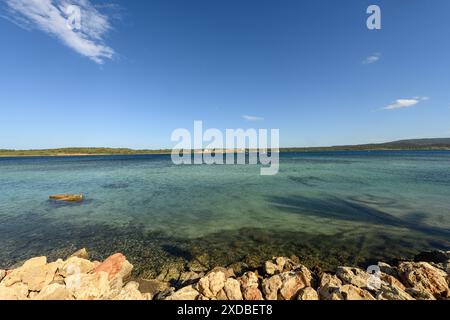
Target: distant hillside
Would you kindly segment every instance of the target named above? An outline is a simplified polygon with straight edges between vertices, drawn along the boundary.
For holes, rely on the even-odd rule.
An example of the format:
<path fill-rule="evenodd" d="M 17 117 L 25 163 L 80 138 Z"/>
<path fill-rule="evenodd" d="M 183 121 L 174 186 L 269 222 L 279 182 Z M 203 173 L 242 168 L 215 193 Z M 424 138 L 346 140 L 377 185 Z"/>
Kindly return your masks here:
<path fill-rule="evenodd" d="M 402 140 L 384 143 L 376 144 L 350 145 L 344 146 L 318 147 L 302 148 L 281 148 L 279 152 L 302 152 L 325 151 L 378 150 L 450 150 L 450 138 L 437 138 L 433 139 L 420 139 Z M 23 156 L 64 156 L 87 155 L 121 155 L 144 154 L 171 154 L 171 149 L 153 150 L 138 150 L 123 148 L 89 148 L 81 147 L 79 148 L 67 148 L 51 149 L 29 150 L 10 150 L 0 149 L 0 156 L 4 157 Z"/>
<path fill-rule="evenodd" d="M 384 143 L 374 144 L 351 145 L 337 146 L 325 147 L 303 148 L 284 148 L 283 151 L 330 151 L 334 150 L 336 151 L 340 150 L 344 151 L 351 150 L 450 150 L 450 138 L 431 138 L 429 139 L 416 139 L 402 140 Z"/>

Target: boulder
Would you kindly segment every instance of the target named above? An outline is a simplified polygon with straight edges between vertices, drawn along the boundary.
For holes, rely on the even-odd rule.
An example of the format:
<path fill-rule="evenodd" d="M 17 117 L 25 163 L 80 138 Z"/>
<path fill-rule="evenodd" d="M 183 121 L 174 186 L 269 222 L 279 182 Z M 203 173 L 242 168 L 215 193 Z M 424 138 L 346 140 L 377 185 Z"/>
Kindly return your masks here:
<path fill-rule="evenodd" d="M 319 287 L 318 289 L 319 297 L 324 300 L 342 300 L 344 299 L 339 290 L 340 290 L 341 286 L 342 286 L 342 282 L 337 276 L 326 273 L 323 273 L 320 279 Z"/>
<path fill-rule="evenodd" d="M 198 299 L 200 295 L 199 291 L 196 290 L 195 286 L 191 285 L 186 287 L 185 287 L 171 294 L 164 299 L 167 300 L 196 300 Z"/>
<path fill-rule="evenodd" d="M 227 277 L 224 271 L 212 271 L 205 276 L 200 279 L 197 285 L 198 291 L 206 297 L 211 298 L 215 297 L 224 287 Z"/>
<path fill-rule="evenodd" d="M 75 257 L 88 260 L 89 258 L 89 254 L 86 248 L 83 248 L 73 253 L 69 258 L 74 257 Z"/>
<path fill-rule="evenodd" d="M 94 274 L 77 274 L 68 276 L 65 280 L 67 288 L 68 288 L 77 300 L 97 300 L 108 299 L 111 295 L 110 285 L 109 278 L 109 274 L 105 272 L 101 271 Z"/>
<path fill-rule="evenodd" d="M 26 300 L 28 296 L 29 291 L 27 285 L 22 283 L 15 283 L 14 285 L 8 286 L 0 285 L 0 300 Z"/>
<path fill-rule="evenodd" d="M 375 300 L 375 299 L 369 292 L 365 290 L 350 284 L 346 284 L 339 288 L 339 292 L 341 296 L 342 296 L 344 300 Z"/>
<path fill-rule="evenodd" d="M 402 262 L 398 268 L 400 277 L 407 286 L 422 292 L 427 292 L 433 295 L 436 299 L 450 297 L 450 291 L 449 286 L 446 280 L 447 275 L 445 271 L 436 268 L 425 262 Z"/>
<path fill-rule="evenodd" d="M 127 279 L 131 274 L 132 268 L 133 270 L 133 265 L 127 261 L 124 255 L 120 253 L 117 253 L 109 257 L 93 270 L 94 275 L 96 273 L 104 272 L 108 274 L 108 279 L 111 280 L 116 277 L 120 277 L 123 279 Z"/>
<path fill-rule="evenodd" d="M 258 287 L 259 287 L 259 283 L 258 276 L 253 272 L 246 272 L 243 276 L 239 278 L 239 281 L 241 285 L 241 291 L 244 299 L 247 300 L 263 300 L 263 297 L 261 292 Z"/>
<path fill-rule="evenodd" d="M 264 265 L 264 270 L 267 275 L 274 275 L 279 273 L 286 272 L 293 270 L 296 266 L 295 262 L 288 258 L 282 257 L 275 257 L 270 261 L 266 261 Z"/>
<path fill-rule="evenodd" d="M 74 298 L 71 292 L 65 285 L 58 284 L 54 283 L 56 284 L 51 284 L 45 287 L 37 294 L 33 296 L 33 300 L 73 300 Z"/>
<path fill-rule="evenodd" d="M 161 281 L 154 279 L 140 279 L 138 280 L 139 286 L 139 288 L 142 293 L 148 293 L 153 297 L 157 295 L 157 294 L 166 290 L 170 288 L 170 284 L 167 282 Z"/>
<path fill-rule="evenodd" d="M 47 260 L 46 257 L 37 257 L 39 258 L 34 258 L 27 261 L 20 267 L 8 273 L 3 280 L 2 284 L 9 287 L 16 283 L 22 282 L 27 285 L 30 291 L 39 291 L 45 286 L 51 283 L 54 277 L 57 270 L 62 264 L 62 260 L 58 260 L 57 262 L 46 264 Z"/>
<path fill-rule="evenodd" d="M 378 262 L 378 267 L 379 267 L 381 272 L 392 276 L 395 277 L 397 277 L 398 276 L 397 269 L 394 267 L 386 263 L 382 262 Z"/>
<path fill-rule="evenodd" d="M 377 291 L 376 295 L 376 299 L 379 300 L 413 300 L 415 299 L 408 294 L 408 293 L 394 285 L 389 285 L 385 283 L 381 283 L 381 288 Z"/>
<path fill-rule="evenodd" d="M 420 291 L 414 288 L 406 288 L 405 291 L 407 293 L 413 298 L 417 300 L 436 300 L 436 299 L 431 293 L 424 291 Z"/>
<path fill-rule="evenodd" d="M 311 287 L 312 281 L 312 275 L 306 267 L 302 266 L 298 266 L 295 271 L 284 272 L 280 274 L 275 275 L 268 279 L 264 279 L 262 285 L 265 296 L 267 300 L 277 300 L 278 298 L 286 300 L 291 300 L 297 297 L 300 290 L 306 287 Z"/>
<path fill-rule="evenodd" d="M 404 285 L 396 278 L 390 275 L 383 273 L 382 273 L 380 277 L 380 279 L 389 285 L 398 287 L 399 288 L 402 290 L 404 290 L 406 289 Z"/>
<path fill-rule="evenodd" d="M 300 290 L 298 296 L 297 295 L 297 300 L 319 300 L 319 297 L 316 291 L 311 287 L 307 287 Z"/>
<path fill-rule="evenodd" d="M 369 280 L 372 276 L 370 274 L 358 268 L 346 267 L 338 267 L 336 271 L 336 275 L 343 283 L 347 284 L 351 284 L 357 287 L 362 288 L 368 288 L 369 284 Z"/>
<path fill-rule="evenodd" d="M 113 300 L 147 300 L 149 299 L 147 298 L 151 296 L 145 296 L 139 291 L 139 283 L 133 281 L 126 284 L 122 289 L 119 294 L 113 297 Z"/>
<path fill-rule="evenodd" d="M 232 278 L 228 278 L 226 281 L 223 289 L 226 296 L 228 300 L 232 300 L 234 301 L 239 300 L 243 300 L 243 298 L 240 286 L 240 282 L 237 280 Z"/>
<path fill-rule="evenodd" d="M 65 277 L 76 273 L 88 273 L 95 269 L 95 264 L 90 261 L 86 259 L 74 256 L 69 258 L 63 263 L 61 268 L 59 269 L 59 273 L 63 276 Z"/>

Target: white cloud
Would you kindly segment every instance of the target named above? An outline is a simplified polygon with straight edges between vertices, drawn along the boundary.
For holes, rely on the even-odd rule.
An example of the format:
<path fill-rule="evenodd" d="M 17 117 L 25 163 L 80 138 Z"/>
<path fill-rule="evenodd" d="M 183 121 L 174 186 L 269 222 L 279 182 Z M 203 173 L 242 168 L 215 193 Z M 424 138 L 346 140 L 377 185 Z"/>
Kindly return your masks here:
<path fill-rule="evenodd" d="M 392 110 L 404 108 L 408 108 L 416 105 L 423 101 L 429 100 L 429 97 L 415 97 L 411 99 L 397 99 L 396 101 L 389 105 L 383 108 L 385 110 Z"/>
<path fill-rule="evenodd" d="M 375 53 L 371 55 L 366 58 L 363 62 L 363 64 L 371 64 L 376 62 L 380 60 L 381 56 L 381 53 Z"/>
<path fill-rule="evenodd" d="M 262 117 L 248 115 L 244 115 L 241 117 L 245 120 L 254 122 L 255 121 L 264 121 L 264 118 Z"/>
<path fill-rule="evenodd" d="M 115 51 L 104 43 L 104 37 L 111 27 L 108 17 L 100 12 L 91 4 L 89 0 L 51 0 L 6 0 L 8 12 L 7 18 L 25 29 L 37 28 L 57 38 L 69 47 L 78 53 L 89 58 L 99 64 L 103 64 L 105 59 L 112 59 Z M 81 13 L 81 28 L 77 30 L 69 27 L 67 21 L 68 21 L 67 8 L 71 5 L 79 6 Z"/>

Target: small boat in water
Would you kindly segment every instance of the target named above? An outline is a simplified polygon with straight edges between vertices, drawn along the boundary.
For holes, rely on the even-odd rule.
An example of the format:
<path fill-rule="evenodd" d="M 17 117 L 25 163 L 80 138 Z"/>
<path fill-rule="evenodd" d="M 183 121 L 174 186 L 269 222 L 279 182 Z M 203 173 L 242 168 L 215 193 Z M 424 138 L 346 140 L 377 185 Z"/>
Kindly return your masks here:
<path fill-rule="evenodd" d="M 81 194 L 59 194 L 55 195 L 51 195 L 50 194 L 49 199 L 58 201 L 73 202 L 80 202 L 84 200 L 84 196 Z"/>

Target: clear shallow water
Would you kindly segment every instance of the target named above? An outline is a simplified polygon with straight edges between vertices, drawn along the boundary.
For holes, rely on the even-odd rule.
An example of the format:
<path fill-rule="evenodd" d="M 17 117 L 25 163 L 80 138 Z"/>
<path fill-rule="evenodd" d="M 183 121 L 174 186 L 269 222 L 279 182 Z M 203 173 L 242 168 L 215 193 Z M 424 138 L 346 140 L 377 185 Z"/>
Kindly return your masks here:
<path fill-rule="evenodd" d="M 239 260 L 252 261 L 280 254 L 298 256 L 308 264 L 319 264 L 325 267 L 346 263 L 363 264 L 373 260 L 412 255 L 419 251 L 434 248 L 450 248 L 450 152 L 334 152 L 281 154 L 280 173 L 275 176 L 259 176 L 259 166 L 240 165 L 212 166 L 174 166 L 167 155 L 75 157 L 0 158 L 0 220 L 0 268 L 29 257 L 44 254 L 55 257 L 80 247 L 87 247 L 98 260 L 117 251 L 123 251 L 137 267 L 138 272 L 154 273 L 169 263 L 182 263 L 200 257 L 205 264 L 226 264 Z M 48 195 L 57 193 L 84 193 L 87 199 L 83 204 L 58 204 L 48 200 Z"/>

